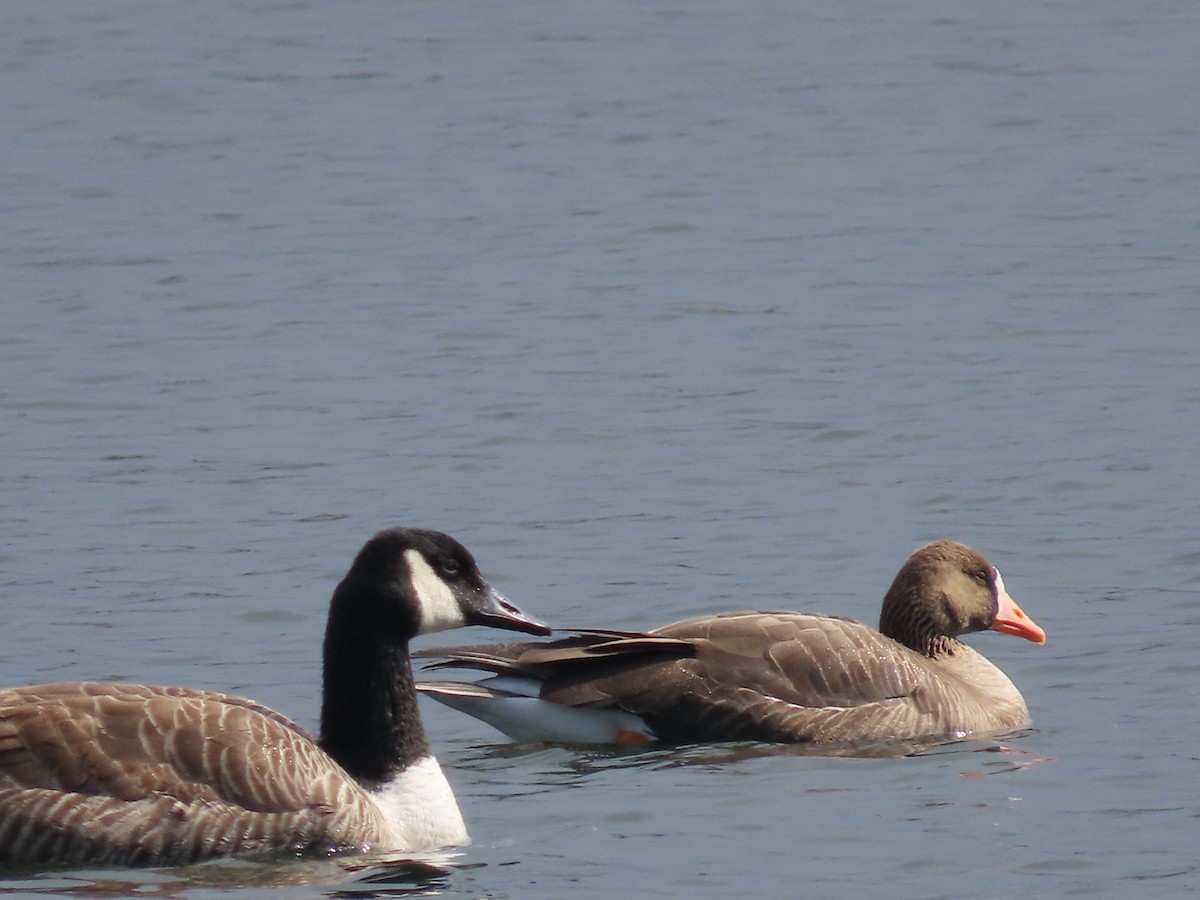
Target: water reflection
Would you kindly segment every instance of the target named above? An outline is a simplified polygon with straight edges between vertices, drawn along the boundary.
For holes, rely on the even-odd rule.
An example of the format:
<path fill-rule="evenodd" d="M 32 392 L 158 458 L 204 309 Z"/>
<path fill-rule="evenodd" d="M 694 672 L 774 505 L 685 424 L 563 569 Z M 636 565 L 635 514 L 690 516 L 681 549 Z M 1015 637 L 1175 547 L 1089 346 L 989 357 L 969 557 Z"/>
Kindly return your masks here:
<path fill-rule="evenodd" d="M 895 742 L 841 746 L 740 742 L 705 744 L 574 747 L 561 745 L 512 743 L 470 746 L 459 754 L 455 765 L 473 770 L 483 776 L 489 771 L 507 771 L 517 767 L 534 770 L 540 781 L 517 793 L 539 793 L 544 786 L 569 785 L 585 777 L 604 771 L 627 769 L 665 770 L 683 768 L 722 769 L 760 759 L 787 757 L 808 757 L 852 759 L 896 759 L 908 757 L 924 758 L 967 754 L 972 760 L 980 753 L 997 754 L 997 761 L 982 764 L 987 771 L 978 774 L 994 774 L 998 771 L 1011 771 L 1047 760 L 1013 744 L 1038 731 L 1030 728 L 992 738 L 953 741 Z M 506 779 L 504 784 L 511 789 L 512 784 Z M 977 777 L 964 771 L 965 777 Z"/>
<path fill-rule="evenodd" d="M 8 877 L 0 877 L 0 897 L 40 895 L 87 897 L 114 897 L 129 896 L 166 898 L 189 896 L 197 889 L 234 892 L 251 888 L 282 890 L 286 888 L 313 887 L 333 897 L 396 897 L 431 896 L 442 892 L 460 853 L 413 856 L 376 856 L 326 860 L 284 860 L 268 862 L 221 860 L 193 866 L 151 869 L 102 869 L 37 871 L 33 866 L 5 867 Z"/>

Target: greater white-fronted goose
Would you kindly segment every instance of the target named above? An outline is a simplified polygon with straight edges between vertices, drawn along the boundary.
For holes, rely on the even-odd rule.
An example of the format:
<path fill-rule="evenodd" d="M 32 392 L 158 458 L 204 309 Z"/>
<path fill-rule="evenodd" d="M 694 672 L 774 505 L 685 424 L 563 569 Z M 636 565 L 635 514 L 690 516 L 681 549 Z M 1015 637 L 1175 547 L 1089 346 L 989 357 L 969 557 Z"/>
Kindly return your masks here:
<path fill-rule="evenodd" d="M 522 613 L 485 582 L 471 554 L 448 534 L 397 527 L 377 534 L 364 545 L 332 596 L 325 636 L 320 738 L 314 738 L 288 718 L 251 700 L 206 690 L 94 682 L 57 683 L 0 690 L 0 861 L 128 865 L 171 865 L 224 856 L 423 850 L 466 843 L 469 838 L 452 792 L 430 750 L 418 712 L 407 642 L 418 634 L 475 624 L 545 635 L 550 629 Z"/>
<path fill-rule="evenodd" d="M 888 742 L 933 742 L 1016 729 L 1029 723 L 1026 702 L 1005 674 L 958 638 L 965 633 L 990 629 L 1044 644 L 1045 634 L 1008 595 L 999 572 L 978 552 L 956 542 L 940 541 L 919 548 L 900 569 L 884 599 L 879 632 L 851 618 L 795 612 L 729 612 L 691 618 L 644 633 L 589 630 L 549 642 L 432 649 L 419 655 L 442 658 L 430 667 L 472 668 L 494 673 L 480 682 L 420 682 L 417 688 L 443 703 L 481 719 L 519 741 L 566 743 L 702 742 L 739 740 L 818 744 L 841 748 Z"/>

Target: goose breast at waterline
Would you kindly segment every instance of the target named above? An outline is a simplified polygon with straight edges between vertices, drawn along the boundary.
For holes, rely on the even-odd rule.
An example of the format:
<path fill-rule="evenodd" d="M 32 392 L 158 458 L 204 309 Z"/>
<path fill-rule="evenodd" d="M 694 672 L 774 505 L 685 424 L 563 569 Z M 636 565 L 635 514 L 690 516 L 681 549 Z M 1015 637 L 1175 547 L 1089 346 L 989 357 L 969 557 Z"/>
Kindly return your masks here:
<path fill-rule="evenodd" d="M 419 655 L 440 658 L 430 667 L 478 669 L 492 674 L 481 681 L 421 682 L 417 688 L 447 705 L 481 719 L 518 741 L 565 743 L 709 742 L 741 740 L 810 744 L 830 750 L 903 742 L 929 743 L 1014 730 L 1030 722 L 1025 701 L 1008 676 L 959 638 L 965 633 L 992 630 L 1044 644 L 1045 634 L 1011 598 L 998 571 L 978 552 L 958 542 L 939 541 L 917 549 L 900 570 L 883 600 L 879 631 L 846 617 L 786 611 L 739 611 L 697 616 L 643 633 L 588 629 L 555 641 L 431 649 Z"/>
<path fill-rule="evenodd" d="M 189 863 L 213 857 L 425 850 L 469 841 L 453 794 L 429 748 L 419 714 L 409 658 L 408 640 L 419 634 L 474 624 L 546 635 L 550 629 L 522 612 L 485 582 L 471 554 L 451 536 L 423 529 L 395 528 L 378 533 L 365 544 L 332 596 L 325 635 L 320 737 L 312 737 L 290 719 L 251 700 L 212 691 L 101 682 L 58 683 L 0 690 L 0 861 L 133 865 Z"/>

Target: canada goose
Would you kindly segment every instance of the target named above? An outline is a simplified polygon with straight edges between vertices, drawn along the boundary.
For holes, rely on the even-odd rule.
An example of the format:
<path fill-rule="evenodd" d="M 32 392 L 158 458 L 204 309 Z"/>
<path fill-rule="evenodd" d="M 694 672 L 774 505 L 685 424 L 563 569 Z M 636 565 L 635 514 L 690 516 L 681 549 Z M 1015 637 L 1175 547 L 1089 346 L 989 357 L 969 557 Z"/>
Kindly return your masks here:
<path fill-rule="evenodd" d="M 205 690 L 94 682 L 59 683 L 0 690 L 0 861 L 169 866 L 221 856 L 421 850 L 466 843 L 468 835 L 450 787 L 432 755 L 420 720 L 407 642 L 418 634 L 475 624 L 546 635 L 550 629 L 520 611 L 486 583 L 470 553 L 453 538 L 435 531 L 395 528 L 378 533 L 367 542 L 332 595 L 325 636 L 320 737 L 316 740 L 290 719 L 251 700 Z"/>
<path fill-rule="evenodd" d="M 1012 730 L 1029 723 L 1026 703 L 1009 679 L 983 656 L 957 639 L 963 633 L 991 629 L 1044 644 L 1045 634 L 1007 594 L 1000 573 L 977 552 L 959 543 L 941 541 L 919 548 L 902 567 L 884 598 L 879 632 L 845 617 L 792 612 L 728 612 L 691 618 L 644 633 L 591 630 L 550 642 L 433 649 L 418 655 L 443 657 L 430 667 L 471 668 L 494 673 L 481 682 L 422 682 L 417 688 L 443 703 L 481 719 L 519 741 L 570 743 L 690 742 L 740 740 L 819 744 L 834 748 L 886 742 L 956 739 L 968 735 Z"/>

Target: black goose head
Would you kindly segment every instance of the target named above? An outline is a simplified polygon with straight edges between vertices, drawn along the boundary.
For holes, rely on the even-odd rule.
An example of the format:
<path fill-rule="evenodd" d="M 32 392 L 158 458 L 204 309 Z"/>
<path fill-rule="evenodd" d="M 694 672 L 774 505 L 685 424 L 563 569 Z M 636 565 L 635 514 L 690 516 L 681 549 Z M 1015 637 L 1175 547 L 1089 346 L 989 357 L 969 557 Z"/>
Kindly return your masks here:
<path fill-rule="evenodd" d="M 452 538 L 439 532 L 397 527 L 375 534 L 363 547 L 333 594 L 325 633 L 320 746 L 353 776 L 366 784 L 379 785 L 429 752 L 412 679 L 408 643 L 418 634 L 476 623 L 538 634 L 550 633 L 545 625 L 521 612 L 486 583 L 470 553 Z"/>
<path fill-rule="evenodd" d="M 480 625 L 541 635 L 550 634 L 549 626 L 526 614 L 488 584 L 469 551 L 450 535 L 430 530 L 399 527 L 378 532 L 362 548 L 334 594 L 334 606 L 372 616 L 386 633 L 405 641 L 414 636 L 467 625 Z"/>
<path fill-rule="evenodd" d="M 914 552 L 897 574 L 884 599 L 880 622 L 880 632 L 922 653 L 931 652 L 939 643 L 962 634 L 990 629 L 1018 636 L 1040 644 L 1045 642 L 1045 634 L 1009 596 L 999 573 L 978 551 L 957 542 L 943 540 L 926 545 Z"/>

